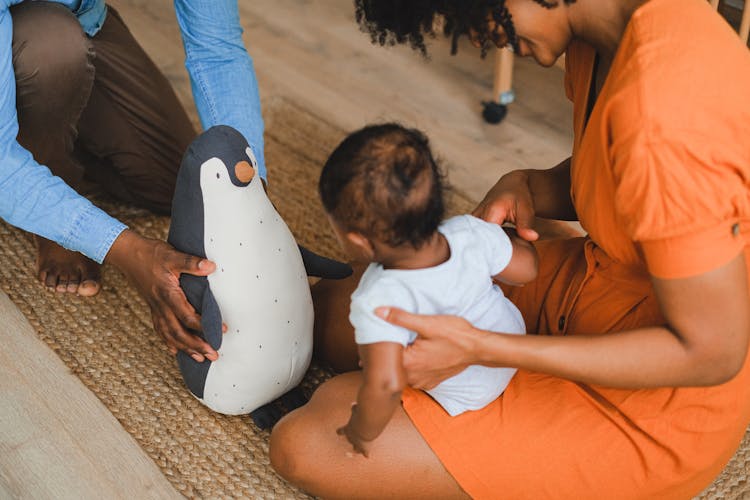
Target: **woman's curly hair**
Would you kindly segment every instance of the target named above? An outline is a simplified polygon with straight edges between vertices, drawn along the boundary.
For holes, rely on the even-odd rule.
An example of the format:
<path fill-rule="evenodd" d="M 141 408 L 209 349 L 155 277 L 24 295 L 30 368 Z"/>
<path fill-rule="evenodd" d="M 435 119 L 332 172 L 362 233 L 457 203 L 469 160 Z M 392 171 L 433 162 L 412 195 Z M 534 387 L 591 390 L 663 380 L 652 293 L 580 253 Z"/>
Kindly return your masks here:
<path fill-rule="evenodd" d="M 443 19 L 442 28 L 443 34 L 451 39 L 451 53 L 455 55 L 459 37 L 473 30 L 482 46 L 482 56 L 486 54 L 490 42 L 494 42 L 499 33 L 490 29 L 487 22 L 488 16 L 492 16 L 497 26 L 501 27 L 507 37 L 507 41 L 517 52 L 518 42 L 511 16 L 505 5 L 505 0 L 355 0 L 355 11 L 356 19 L 362 31 L 369 33 L 373 42 L 382 45 L 408 44 L 426 56 L 425 36 L 434 37 L 438 19 Z M 548 9 L 558 6 L 560 1 L 532 0 Z M 560 0 L 565 3 L 572 3 L 576 0 Z"/>

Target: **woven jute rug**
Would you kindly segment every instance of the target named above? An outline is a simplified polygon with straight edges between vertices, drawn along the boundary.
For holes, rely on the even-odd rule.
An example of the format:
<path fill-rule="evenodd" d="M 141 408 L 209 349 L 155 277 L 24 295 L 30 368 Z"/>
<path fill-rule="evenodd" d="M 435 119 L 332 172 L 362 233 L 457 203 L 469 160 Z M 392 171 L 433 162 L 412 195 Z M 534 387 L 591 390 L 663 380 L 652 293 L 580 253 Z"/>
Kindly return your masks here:
<path fill-rule="evenodd" d="M 105 405 L 150 456 L 177 490 L 187 497 L 210 498 L 308 498 L 276 475 L 270 467 L 268 456 L 269 432 L 258 430 L 247 416 L 228 417 L 211 412 L 194 399 L 185 388 L 173 357 L 169 355 L 163 342 L 153 331 L 148 307 L 117 270 L 105 265 L 103 289 L 97 297 L 84 299 L 66 294 L 47 293 L 35 278 L 35 252 L 30 236 L 0 221 L 0 286 L 27 318 L 40 337 Z M 300 243 L 324 255 L 343 258 L 317 197 L 317 181 L 320 169 L 327 156 L 344 136 L 344 131 L 311 114 L 296 104 L 277 98 L 263 103 L 266 126 L 266 154 L 269 167 L 270 197 Z M 720 477 L 700 497 L 714 499 L 750 497 L 747 475 L 750 464 L 750 436 L 746 435 L 739 450 Z M 94 202 L 142 234 L 165 239 L 169 223 L 168 218 L 124 206 L 103 197 L 95 197 Z M 469 212 L 475 203 L 458 192 L 449 192 L 449 213 Z M 313 364 L 303 384 L 308 393 L 331 374 L 325 368 Z"/>

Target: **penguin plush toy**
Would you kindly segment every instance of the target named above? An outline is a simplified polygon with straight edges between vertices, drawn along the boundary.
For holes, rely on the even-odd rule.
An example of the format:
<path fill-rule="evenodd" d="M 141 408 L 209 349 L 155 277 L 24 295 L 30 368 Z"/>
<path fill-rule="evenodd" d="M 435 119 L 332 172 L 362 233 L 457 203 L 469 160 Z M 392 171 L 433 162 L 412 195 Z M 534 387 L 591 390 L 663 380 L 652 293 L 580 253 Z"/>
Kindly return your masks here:
<path fill-rule="evenodd" d="M 349 266 L 319 256 L 297 245 L 290 231 L 269 200 L 257 172 L 256 160 L 247 142 L 239 132 L 229 126 L 215 126 L 196 138 L 186 152 L 177 177 L 168 242 L 180 251 L 212 260 L 218 268 L 208 278 L 181 274 L 180 284 L 189 302 L 201 316 L 202 332 L 196 332 L 219 353 L 218 360 L 199 363 L 183 352 L 177 353 L 178 364 L 187 387 L 203 404 L 220 413 L 234 415 L 249 413 L 260 428 L 269 428 L 281 415 L 281 410 L 271 403 L 278 398 L 288 410 L 306 403 L 298 386 L 310 363 L 312 351 L 313 308 L 307 275 L 340 279 L 352 273 Z M 227 325 L 227 332 L 222 334 L 222 322 Z"/>

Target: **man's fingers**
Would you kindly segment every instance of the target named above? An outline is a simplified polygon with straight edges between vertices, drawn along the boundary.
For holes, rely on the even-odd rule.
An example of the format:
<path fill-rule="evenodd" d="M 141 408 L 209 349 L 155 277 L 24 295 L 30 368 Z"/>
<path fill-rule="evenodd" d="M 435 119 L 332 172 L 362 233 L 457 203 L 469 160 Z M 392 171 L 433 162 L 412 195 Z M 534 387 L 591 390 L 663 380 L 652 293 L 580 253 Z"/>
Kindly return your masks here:
<path fill-rule="evenodd" d="M 219 358 L 215 351 L 204 341 L 198 337 L 180 328 L 172 331 L 173 336 L 181 347 L 180 348 L 198 362 L 202 362 L 204 360 L 204 356 L 210 360 L 214 361 Z"/>
<path fill-rule="evenodd" d="M 170 334 L 165 319 L 161 315 L 157 315 L 152 310 L 152 321 L 154 325 L 154 328 L 158 334 L 162 337 L 166 344 L 168 349 L 171 354 L 175 355 L 179 349 L 174 340 Z"/>
<path fill-rule="evenodd" d="M 161 333 L 169 345 L 185 352 L 199 362 L 202 362 L 204 356 L 210 360 L 214 361 L 218 358 L 218 354 L 212 349 L 210 345 L 200 338 L 192 334 L 186 330 L 181 322 L 171 313 L 161 317 Z"/>
<path fill-rule="evenodd" d="M 197 276 L 206 276 L 215 271 L 216 267 L 215 263 L 207 259 L 183 253 L 179 253 L 182 261 L 176 270 L 178 273 L 185 273 Z"/>
<path fill-rule="evenodd" d="M 170 285 L 165 288 L 161 288 L 157 293 L 159 303 L 154 305 L 161 310 L 160 314 L 165 317 L 171 316 L 175 316 L 180 323 L 185 327 L 197 331 L 202 331 L 201 319 L 193 307 L 188 301 L 182 289 L 175 282 L 174 286 Z"/>
<path fill-rule="evenodd" d="M 181 324 L 188 328 L 197 331 L 202 331 L 201 319 L 200 317 L 186 300 L 183 295 L 181 303 L 175 304 L 175 313 Z"/>
<path fill-rule="evenodd" d="M 202 362 L 204 359 L 204 355 L 192 348 L 185 342 L 180 339 L 180 335 L 174 332 L 174 325 L 170 328 L 167 321 L 165 320 L 160 322 L 159 332 L 166 341 L 168 350 L 172 355 L 176 355 L 178 351 L 183 351 L 185 352 L 198 362 Z"/>

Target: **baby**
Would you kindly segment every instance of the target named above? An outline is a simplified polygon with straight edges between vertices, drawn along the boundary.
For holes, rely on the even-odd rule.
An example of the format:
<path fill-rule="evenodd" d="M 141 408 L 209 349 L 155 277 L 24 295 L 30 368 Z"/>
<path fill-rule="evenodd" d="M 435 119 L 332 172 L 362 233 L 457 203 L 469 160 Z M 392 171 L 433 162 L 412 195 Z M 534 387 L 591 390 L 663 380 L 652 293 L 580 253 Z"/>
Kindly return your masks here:
<path fill-rule="evenodd" d="M 382 432 L 399 403 L 405 380 L 402 359 L 404 348 L 416 340 L 416 333 L 391 324 L 375 315 L 374 311 L 378 306 L 393 305 L 417 314 L 447 314 L 461 316 L 478 328 L 501 333 L 524 334 L 525 328 L 521 313 L 505 296 L 494 280 L 520 284 L 533 280 L 537 273 L 537 257 L 533 246 L 517 238 L 510 238 L 500 226 L 465 214 L 441 222 L 444 214 L 442 178 L 424 134 L 395 124 L 383 124 L 366 127 L 350 135 L 334 151 L 324 166 L 319 184 L 322 201 L 340 243 L 354 261 L 370 263 L 351 299 L 350 320 L 355 330 L 363 374 L 363 383 L 349 421 L 338 433 L 346 436 L 357 452 L 367 455 L 370 443 Z M 427 391 L 451 416 L 481 408 L 502 394 L 516 370 L 511 368 L 493 368 L 474 365 Z"/>

